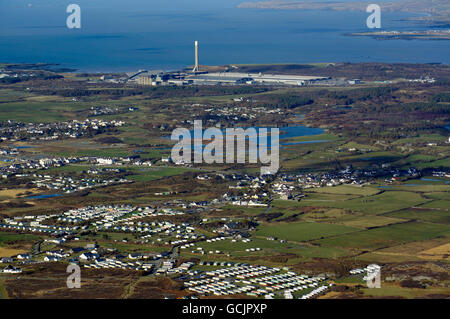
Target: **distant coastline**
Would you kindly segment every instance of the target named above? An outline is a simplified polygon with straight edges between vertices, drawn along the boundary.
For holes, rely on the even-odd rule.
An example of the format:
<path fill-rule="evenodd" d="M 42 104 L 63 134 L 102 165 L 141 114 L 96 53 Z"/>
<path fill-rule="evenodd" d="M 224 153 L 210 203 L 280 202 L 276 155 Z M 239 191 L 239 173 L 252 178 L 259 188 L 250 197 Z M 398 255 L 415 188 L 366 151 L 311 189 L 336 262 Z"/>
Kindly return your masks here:
<path fill-rule="evenodd" d="M 402 1 L 390 2 L 387 1 L 376 3 L 379 4 L 383 12 L 397 12 L 416 13 L 425 14 L 423 16 L 408 19 L 427 23 L 428 25 L 441 26 L 450 23 L 450 3 L 446 0 L 436 0 L 431 2 L 411 0 L 406 0 Z M 268 1 L 246 2 L 241 3 L 237 8 L 246 9 L 266 9 L 289 10 L 321 10 L 344 11 L 365 11 L 368 5 L 372 3 L 368 1 L 346 2 L 314 2 L 292 1 L 280 1 Z"/>
<path fill-rule="evenodd" d="M 371 37 L 378 40 L 393 40 L 397 39 L 406 40 L 450 40 L 450 30 L 427 30 L 423 31 L 381 31 L 371 32 L 349 33 L 345 35 L 352 36 L 366 36 Z"/>

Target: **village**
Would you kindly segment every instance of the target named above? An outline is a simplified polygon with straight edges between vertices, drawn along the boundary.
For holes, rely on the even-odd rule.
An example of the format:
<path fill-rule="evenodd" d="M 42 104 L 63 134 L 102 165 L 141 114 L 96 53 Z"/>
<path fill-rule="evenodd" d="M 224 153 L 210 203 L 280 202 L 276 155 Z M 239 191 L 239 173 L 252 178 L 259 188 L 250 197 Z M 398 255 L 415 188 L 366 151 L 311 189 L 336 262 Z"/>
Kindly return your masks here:
<path fill-rule="evenodd" d="M 122 121 L 115 120 L 107 121 L 99 119 L 87 119 L 83 121 L 76 120 L 52 123 L 24 123 L 11 120 L 0 122 L 0 140 L 7 142 L 26 141 L 40 141 L 38 140 L 48 141 L 69 138 L 80 138 L 89 135 L 96 135 L 121 126 L 126 124 Z"/>
<path fill-rule="evenodd" d="M 89 189 L 127 183 L 133 183 L 133 180 L 127 179 L 126 168 L 134 166 L 161 168 L 174 165 L 178 167 L 177 163 L 171 163 L 170 159 L 162 158 L 158 166 L 152 160 L 140 159 L 140 155 L 113 158 L 109 157 L 50 157 L 37 159 L 17 156 L 20 150 L 12 148 L 3 148 L 2 152 L 12 158 L 7 165 L 0 167 L 0 175 L 4 182 L 14 181 L 23 184 L 29 183 L 39 189 L 57 192 L 58 196 L 65 193 L 69 194 Z M 270 198 L 301 201 L 305 196 L 303 191 L 311 188 L 330 187 L 342 185 L 352 185 L 361 187 L 365 185 L 370 185 L 374 180 L 383 178 L 386 183 L 392 183 L 400 179 L 421 177 L 421 172 L 412 167 L 407 170 L 394 169 L 389 167 L 364 169 L 354 169 L 349 166 L 344 169 L 324 173 L 290 174 L 277 174 L 276 177 L 270 176 L 255 176 L 248 174 L 225 174 L 221 173 L 205 174 L 198 174 L 195 178 L 201 181 L 209 181 L 213 178 L 218 178 L 229 183 L 229 192 L 224 193 L 216 199 L 204 202 L 200 206 L 216 206 L 228 203 L 235 206 L 267 207 Z M 59 168 L 70 165 L 81 165 L 86 167 L 79 175 L 67 176 L 53 173 L 49 174 L 44 171 L 54 168 Z M 446 173 L 433 172 L 437 175 L 442 176 Z"/>
<path fill-rule="evenodd" d="M 344 169 L 323 173 L 288 174 L 283 173 L 272 176 L 262 176 L 249 174 L 200 172 L 195 175 L 196 180 L 205 183 L 220 180 L 227 184 L 226 191 L 215 199 L 197 201 L 175 200 L 160 201 L 157 205 L 143 205 L 117 204 L 83 207 L 62 211 L 58 213 L 9 217 L 0 217 L 0 231 L 9 233 L 37 235 L 41 239 L 27 252 L 0 259 L 0 270 L 4 276 L 19 276 L 31 267 L 48 263 L 76 264 L 87 270 L 98 272 L 113 270 L 136 273 L 142 276 L 167 277 L 183 284 L 182 291 L 191 298 L 239 296 L 269 299 L 305 299 L 318 298 L 333 289 L 334 281 L 322 272 L 304 274 L 292 271 L 288 266 L 280 268 L 257 264 L 229 261 L 238 250 L 250 257 L 264 254 L 266 250 L 260 239 L 255 240 L 253 235 L 258 228 L 258 221 L 249 217 L 203 217 L 199 222 L 197 216 L 205 212 L 217 212 L 228 206 L 270 209 L 272 199 L 297 202 L 307 198 L 309 189 L 347 185 L 362 187 L 373 184 L 375 180 L 383 180 L 388 184 L 404 179 L 421 177 L 422 172 L 412 167 L 407 170 L 392 169 L 388 165 L 381 168 L 357 169 L 348 166 Z M 128 165 L 143 166 L 140 156 L 119 158 L 99 157 L 42 158 L 38 160 L 28 160 L 24 157 L 2 168 L 3 181 L 9 181 L 13 178 L 28 179 L 35 188 L 60 193 L 72 194 L 80 191 L 133 182 L 123 175 Z M 58 176 L 44 171 L 71 165 L 85 165 L 84 173 L 97 176 L 93 178 L 84 177 L 80 179 L 70 176 Z M 363 280 L 373 275 L 371 266 L 351 270 L 349 274 Z M 264 240 L 287 246 L 286 239 L 269 236 Z M 21 149 L 4 148 L 4 155 L 15 158 Z M 158 167 L 171 167 L 171 162 L 157 165 L 149 161 L 147 166 Z M 432 171 L 433 176 L 446 176 L 444 171 Z M 154 194 L 163 198 L 168 194 L 163 192 Z M 46 198 L 36 195 L 27 197 L 31 199 Z M 193 220 L 179 221 L 175 218 L 186 218 Z M 108 179 L 101 176 L 123 176 Z"/>
<path fill-rule="evenodd" d="M 323 275 L 313 276 L 295 274 L 286 267 L 282 269 L 243 263 L 226 262 L 188 261 L 178 263 L 179 249 L 184 249 L 216 241 L 230 240 L 236 242 L 239 236 L 225 237 L 221 235 L 214 237 L 208 237 L 196 231 L 196 227 L 187 223 L 155 222 L 142 222 L 150 218 L 160 216 L 179 216 L 185 213 L 169 208 L 134 207 L 130 205 L 106 205 L 95 207 L 87 207 L 71 210 L 58 214 L 4 218 L 0 224 L 0 230 L 5 231 L 45 235 L 44 239 L 28 253 L 22 253 L 15 256 L 1 258 L 0 263 L 6 266 L 1 269 L 3 274 L 15 275 L 23 273 L 23 268 L 31 265 L 58 262 L 80 264 L 83 268 L 100 271 L 104 269 L 118 269 L 126 271 L 136 271 L 148 276 L 171 276 L 183 281 L 186 289 L 191 296 L 224 295 L 246 295 L 252 297 L 263 297 L 267 299 L 280 298 L 311 298 L 325 292 L 331 284 L 324 284 L 327 278 Z M 105 238 L 113 238 L 116 233 L 123 240 L 113 239 L 113 241 L 126 243 L 132 240 L 122 236 L 129 235 L 135 243 L 159 245 L 165 250 L 137 253 L 99 245 L 97 242 L 84 238 L 93 232 L 99 232 Z M 204 253 L 202 248 L 197 248 L 194 252 Z M 222 267 L 215 270 L 207 270 L 208 267 Z M 257 248 L 246 251 L 256 251 L 261 250 Z M 209 253 L 220 254 L 220 250 Z M 251 239 L 238 239 L 247 242 Z"/>
<path fill-rule="evenodd" d="M 95 116 L 114 115 L 121 114 L 129 112 L 134 112 L 139 110 L 139 108 L 132 106 L 125 107 L 119 106 L 92 106 L 89 112 L 89 116 Z"/>

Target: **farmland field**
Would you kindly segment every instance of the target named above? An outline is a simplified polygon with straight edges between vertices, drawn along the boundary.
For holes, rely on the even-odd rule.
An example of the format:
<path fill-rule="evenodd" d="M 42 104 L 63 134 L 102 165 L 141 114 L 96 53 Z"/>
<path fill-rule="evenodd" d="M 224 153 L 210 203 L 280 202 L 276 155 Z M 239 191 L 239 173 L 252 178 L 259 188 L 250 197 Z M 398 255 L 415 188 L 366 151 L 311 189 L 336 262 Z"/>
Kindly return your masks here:
<path fill-rule="evenodd" d="M 347 247 L 365 249 L 377 249 L 388 246 L 415 241 L 427 240 L 438 237 L 450 237 L 450 229 L 448 226 L 437 224 L 432 224 L 417 222 L 409 222 L 407 223 L 394 225 L 372 229 L 354 233 L 346 234 L 327 239 L 327 238 L 317 241 L 318 243 L 329 246 L 348 248 Z"/>
<path fill-rule="evenodd" d="M 350 195 L 335 195 L 326 197 L 322 197 L 319 199 L 314 196 L 312 196 L 311 202 L 306 202 L 302 205 L 312 205 L 328 207 L 334 207 L 363 212 L 372 215 L 376 215 L 414 206 L 428 202 L 429 200 L 425 198 L 420 194 L 412 192 L 398 191 L 387 191 L 376 195 L 352 199 L 345 197 Z"/>
<path fill-rule="evenodd" d="M 22 253 L 26 253 L 29 251 L 25 249 L 17 249 L 0 247 L 0 256 L 3 257 L 9 257 L 17 255 Z"/>
<path fill-rule="evenodd" d="M 37 240 L 39 237 L 34 235 L 28 234 L 25 235 L 21 234 L 17 234 L 5 232 L 0 232 L 0 246 L 4 246 L 12 243 L 19 242 L 29 242 Z"/>
<path fill-rule="evenodd" d="M 370 289 L 366 288 L 362 291 L 368 296 L 376 297 L 397 296 L 405 298 L 419 298 L 423 297 L 427 295 L 440 294 L 445 294 L 446 292 L 445 288 L 426 289 L 414 288 L 405 288 L 391 285 L 387 285 L 377 289 Z"/>
<path fill-rule="evenodd" d="M 340 221 L 339 222 L 346 226 L 361 228 L 368 228 L 384 226 L 401 222 L 404 222 L 404 220 L 399 218 L 395 218 L 383 216 L 360 216 L 362 217 L 349 218 L 344 219 Z"/>
<path fill-rule="evenodd" d="M 408 209 L 402 210 L 395 212 L 390 213 L 386 215 L 391 217 L 407 219 L 410 220 L 415 219 L 419 221 L 424 221 L 437 223 L 450 224 L 450 212 L 446 211 L 435 210 L 427 209 L 422 209 L 418 208 L 416 209 Z"/>
<path fill-rule="evenodd" d="M 381 192 L 381 190 L 374 187 L 370 187 L 366 186 L 364 187 L 348 185 L 339 185 L 341 186 L 331 187 L 325 187 L 314 189 L 311 190 L 311 192 L 323 193 L 334 194 L 354 195 L 369 196 L 375 195 Z"/>
<path fill-rule="evenodd" d="M 353 232 L 359 230 L 356 228 L 322 223 L 300 222 L 298 223 L 283 223 L 262 225 L 255 235 L 259 237 L 266 236 L 274 236 L 285 240 L 301 242 L 302 241 L 308 241 L 324 237 L 328 237 Z"/>

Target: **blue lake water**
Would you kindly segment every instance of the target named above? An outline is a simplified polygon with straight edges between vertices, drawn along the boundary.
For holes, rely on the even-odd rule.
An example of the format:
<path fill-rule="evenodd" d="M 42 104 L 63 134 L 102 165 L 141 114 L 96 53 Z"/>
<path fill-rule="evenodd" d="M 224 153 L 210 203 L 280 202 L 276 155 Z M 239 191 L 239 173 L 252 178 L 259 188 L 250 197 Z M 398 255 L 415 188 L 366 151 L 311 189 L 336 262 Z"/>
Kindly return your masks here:
<path fill-rule="evenodd" d="M 305 144 L 321 143 L 325 143 L 330 141 L 328 140 L 313 140 L 309 141 L 294 142 L 282 143 L 280 144 L 286 146 L 292 145 Z"/>
<path fill-rule="evenodd" d="M 409 187 L 416 187 L 427 186 L 431 186 L 433 185 L 423 184 L 402 184 L 400 185 L 386 185 L 378 186 L 378 188 L 383 189 L 389 189 L 395 187 L 400 187 L 404 186 Z M 446 184 L 449 184 L 447 181 Z"/>
<path fill-rule="evenodd" d="M 439 179 L 426 178 L 422 178 L 420 179 L 424 181 L 437 182 L 444 182 L 446 184 L 450 184 L 450 181 L 441 180 Z"/>
<path fill-rule="evenodd" d="M 284 63 L 361 61 L 376 62 L 433 62 L 450 63 L 449 41 L 394 40 L 382 41 L 366 37 L 348 37 L 345 33 L 367 31 L 366 22 L 367 12 L 306 11 L 237 9 L 240 0 L 217 1 L 209 0 L 170 0 L 166 1 L 146 0 L 78 0 L 74 2 L 81 6 L 82 29 L 67 29 L 66 24 L 66 7 L 70 2 L 55 0 L 0 0 L 0 62 L 51 62 L 85 71 L 130 71 L 140 69 L 176 69 L 193 64 L 193 40 L 200 40 L 200 63 L 208 65 L 243 63 Z M 403 13 L 382 13 L 382 28 L 388 30 L 406 30 L 423 28 L 404 19 L 415 15 Z"/>
<path fill-rule="evenodd" d="M 279 139 L 283 139 L 290 138 L 305 136 L 310 136 L 323 134 L 326 130 L 319 128 L 314 128 L 303 126 L 288 126 L 279 128 Z M 191 137 L 193 138 L 196 132 L 199 136 L 204 134 L 205 129 L 200 130 L 190 130 Z M 254 127 L 258 133 L 262 129 L 267 129 L 267 132 L 270 133 L 270 127 Z M 225 138 L 225 129 L 220 129 Z M 304 141 L 307 142 L 321 142 L 319 141 Z M 170 139 L 170 136 L 166 137 Z M 243 128 L 246 129 L 248 128 Z M 298 142 L 293 142 L 296 143 Z M 305 142 L 300 142 L 303 143 Z"/>
<path fill-rule="evenodd" d="M 400 185 L 386 185 L 378 186 L 378 188 L 383 189 L 389 189 L 395 187 L 400 187 L 404 186 L 408 187 L 423 186 L 428 186 L 424 184 L 402 184 Z"/>
<path fill-rule="evenodd" d="M 425 178 L 421 178 L 421 180 L 426 181 L 437 182 L 441 182 L 442 180 L 437 179 Z"/>
<path fill-rule="evenodd" d="M 298 137 L 305 136 L 312 136 L 322 134 L 326 131 L 319 128 L 314 128 L 303 126 L 289 126 L 279 128 L 280 133 L 279 137 L 280 141 L 282 139 Z M 294 142 L 278 143 L 282 146 L 294 145 L 298 144 L 319 143 L 326 142 L 329 140 L 313 140 L 311 141 Z M 193 141 L 190 148 L 195 152 L 202 152 L 206 144 L 197 144 Z M 190 134 L 192 139 L 194 139 L 194 134 L 197 133 L 199 137 L 204 135 L 205 129 L 202 129 L 202 131 L 198 130 L 190 130 Z M 257 134 L 259 133 L 261 129 L 267 129 L 267 133 L 270 134 L 270 127 L 255 127 Z M 267 141 L 267 147 L 269 150 L 272 146 L 270 135 L 268 136 Z M 256 142 L 258 147 L 258 149 L 261 142 L 261 138 L 257 138 Z M 225 129 L 221 129 L 222 134 L 224 139 L 226 139 Z M 161 150 L 171 150 L 171 148 L 158 148 Z M 164 138 L 171 138 L 171 136 L 167 136 Z M 248 140 L 248 137 L 245 138 Z"/>
<path fill-rule="evenodd" d="M 302 136 L 309 136 L 323 134 L 325 130 L 318 128 L 314 128 L 303 126 L 290 126 L 288 127 L 284 127 L 280 128 L 280 139 L 291 138 Z"/>
<path fill-rule="evenodd" d="M 31 196 L 27 197 L 27 199 L 44 199 L 58 197 L 63 195 L 59 194 L 46 194 L 48 195 L 41 194 L 43 195 L 39 195 Z"/>

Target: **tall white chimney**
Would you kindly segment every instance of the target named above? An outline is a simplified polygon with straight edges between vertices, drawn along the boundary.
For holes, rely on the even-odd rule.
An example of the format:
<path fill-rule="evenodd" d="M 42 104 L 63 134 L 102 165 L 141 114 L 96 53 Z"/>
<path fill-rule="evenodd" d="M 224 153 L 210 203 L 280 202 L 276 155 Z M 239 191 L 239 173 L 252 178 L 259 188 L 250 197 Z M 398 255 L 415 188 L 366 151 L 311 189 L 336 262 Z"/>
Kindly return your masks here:
<path fill-rule="evenodd" d="M 195 65 L 193 71 L 194 72 L 198 72 L 199 70 L 199 63 L 198 46 L 198 41 L 195 41 Z"/>

